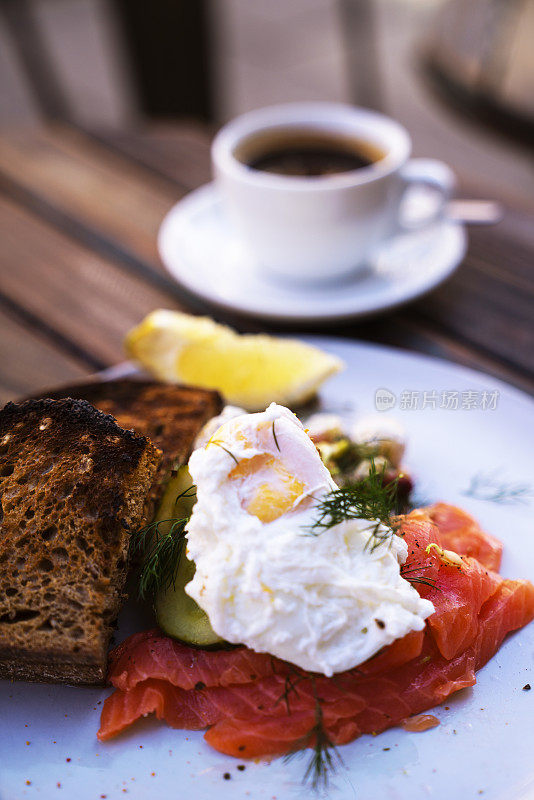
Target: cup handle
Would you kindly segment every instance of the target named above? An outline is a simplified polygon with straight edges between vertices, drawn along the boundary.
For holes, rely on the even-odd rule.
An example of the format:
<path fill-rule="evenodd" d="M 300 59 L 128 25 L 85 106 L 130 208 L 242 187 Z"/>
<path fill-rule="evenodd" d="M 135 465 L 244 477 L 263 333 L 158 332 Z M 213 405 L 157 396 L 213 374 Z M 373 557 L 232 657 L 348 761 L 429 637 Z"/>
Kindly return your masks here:
<path fill-rule="evenodd" d="M 443 162 L 433 159 L 418 158 L 408 161 L 400 171 L 400 175 L 403 185 L 400 204 L 401 210 L 397 221 L 398 227 L 398 232 L 407 232 L 421 229 L 442 218 L 456 184 L 455 176 L 451 169 Z M 402 213 L 402 207 L 409 203 L 409 196 L 414 189 L 426 189 L 425 212 L 407 215 Z M 419 205 L 421 205 L 421 196 L 419 196 Z M 430 201 L 431 208 L 427 208 Z"/>

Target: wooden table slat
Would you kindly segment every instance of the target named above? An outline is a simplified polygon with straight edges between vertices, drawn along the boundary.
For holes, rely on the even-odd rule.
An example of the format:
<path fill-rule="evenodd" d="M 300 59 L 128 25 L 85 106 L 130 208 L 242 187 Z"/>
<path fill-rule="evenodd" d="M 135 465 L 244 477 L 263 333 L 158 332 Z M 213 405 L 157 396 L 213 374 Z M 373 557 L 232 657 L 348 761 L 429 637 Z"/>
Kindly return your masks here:
<path fill-rule="evenodd" d="M 43 388 L 80 379 L 89 374 L 90 370 L 51 344 L 40 334 L 36 334 L 6 312 L 0 307 L 1 354 L 0 361 L 0 404 L 26 395 L 38 388 Z"/>
<path fill-rule="evenodd" d="M 93 138 L 122 156 L 126 156 L 159 176 L 171 181 L 178 187 L 188 190 L 192 190 L 212 179 L 210 160 L 210 140 L 205 126 L 193 123 L 168 124 L 159 122 L 146 125 L 135 131 L 99 130 L 88 129 L 87 133 Z"/>
<path fill-rule="evenodd" d="M 421 309 L 425 316 L 437 321 L 464 340 L 485 350 L 491 350 L 493 355 L 525 372 L 534 371 L 534 351 L 532 347 L 532 298 L 526 297 L 524 293 L 503 283 L 492 280 L 488 275 L 484 281 L 470 270 L 461 270 L 458 275 L 442 288 L 439 292 L 416 304 L 415 309 Z"/>
<path fill-rule="evenodd" d="M 8 300 L 38 318 L 97 362 L 108 364 L 121 357 L 120 343 L 126 330 L 145 313 L 158 306 L 202 309 L 202 305 L 171 281 L 157 255 L 156 235 L 165 212 L 185 191 L 208 178 L 209 138 L 198 126 L 172 126 L 129 133 L 108 132 L 90 136 L 71 128 L 60 127 L 0 139 L 0 189 L 8 198 L 0 223 L 9 246 L 3 255 L 6 270 L 22 264 L 5 282 Z M 534 390 L 532 332 L 534 277 L 533 273 L 534 237 L 529 214 L 510 208 L 503 222 L 492 228 L 469 229 L 469 254 L 460 269 L 445 285 L 410 306 L 373 321 L 327 326 L 334 333 L 422 351 L 483 369 L 530 391 Z M 242 331 L 276 327 L 236 316 L 230 318 Z M 42 297 L 26 290 L 29 281 L 43 281 Z M 217 318 L 229 316 L 221 311 L 211 310 Z"/>
<path fill-rule="evenodd" d="M 62 234 L 9 200 L 0 197 L 0 237 L 2 244 L 0 255 L 1 286 L 0 293 L 9 301 L 45 322 L 54 331 L 92 358 L 96 367 L 108 366 L 123 359 L 122 342 L 125 333 L 147 313 L 157 307 L 177 308 L 178 304 L 165 294 L 134 275 L 128 273 Z"/>
<path fill-rule="evenodd" d="M 418 313 L 412 311 L 411 315 L 406 312 L 389 315 L 385 326 L 383 317 L 366 323 L 362 333 L 362 326 L 355 325 L 350 328 L 332 328 L 329 333 L 349 339 L 361 339 L 383 345 L 397 347 L 405 350 L 418 352 L 428 356 L 453 362 L 466 367 L 484 372 L 501 380 L 512 384 L 529 393 L 533 393 L 534 383 L 531 375 L 518 371 L 515 365 L 509 365 L 494 357 L 491 353 L 473 349 L 471 344 L 453 336 L 434 320 L 427 318 L 421 319 Z"/>
<path fill-rule="evenodd" d="M 93 143 L 89 138 L 68 129 L 60 133 L 42 131 L 11 138 L 0 138 L 0 175 L 63 214 L 64 218 L 82 222 L 84 226 L 126 253 L 138 258 L 158 272 L 164 271 L 157 254 L 156 236 L 163 216 L 184 193 L 146 170 L 109 152 L 103 146 Z"/>

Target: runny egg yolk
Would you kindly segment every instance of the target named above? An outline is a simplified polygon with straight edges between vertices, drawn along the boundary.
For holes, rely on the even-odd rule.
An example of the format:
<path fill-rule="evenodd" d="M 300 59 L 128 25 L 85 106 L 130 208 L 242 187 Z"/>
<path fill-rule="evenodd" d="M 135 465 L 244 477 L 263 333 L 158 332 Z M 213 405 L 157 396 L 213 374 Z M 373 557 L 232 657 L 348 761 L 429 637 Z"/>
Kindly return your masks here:
<path fill-rule="evenodd" d="M 242 506 L 248 513 L 257 517 L 264 523 L 272 522 L 291 509 L 296 501 L 305 492 L 305 484 L 289 473 L 280 460 L 266 453 L 257 455 L 250 459 L 242 460 L 229 474 L 230 480 L 240 481 L 240 493 Z"/>

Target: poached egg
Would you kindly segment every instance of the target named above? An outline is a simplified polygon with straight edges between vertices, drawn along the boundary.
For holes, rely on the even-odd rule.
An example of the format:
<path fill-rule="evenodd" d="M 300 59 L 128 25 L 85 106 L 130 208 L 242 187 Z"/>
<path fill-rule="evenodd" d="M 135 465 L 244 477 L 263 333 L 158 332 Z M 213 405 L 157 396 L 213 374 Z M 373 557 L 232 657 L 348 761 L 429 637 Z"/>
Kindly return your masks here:
<path fill-rule="evenodd" d="M 308 434 L 296 416 L 286 408 L 272 403 L 265 412 L 239 415 L 226 420 L 190 458 L 189 469 L 197 490 L 197 501 L 187 528 L 187 555 L 196 563 L 196 573 L 185 590 L 207 614 L 214 631 L 230 643 L 241 643 L 258 652 L 266 652 L 311 671 L 330 675 L 359 665 L 383 647 L 412 630 L 422 630 L 425 618 L 435 611 L 431 602 L 420 598 L 417 592 L 400 574 L 400 566 L 408 558 L 405 541 L 393 534 L 369 544 L 377 523 L 366 519 L 350 519 L 325 530 L 313 528 L 322 498 L 337 488 Z"/>

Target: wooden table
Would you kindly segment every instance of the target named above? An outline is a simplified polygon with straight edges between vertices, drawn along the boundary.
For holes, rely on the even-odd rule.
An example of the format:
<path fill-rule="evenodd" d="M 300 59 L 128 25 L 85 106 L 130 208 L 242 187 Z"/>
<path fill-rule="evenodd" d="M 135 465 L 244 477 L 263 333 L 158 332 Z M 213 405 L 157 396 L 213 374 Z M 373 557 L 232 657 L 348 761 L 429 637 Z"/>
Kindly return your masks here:
<path fill-rule="evenodd" d="M 156 234 L 164 214 L 180 197 L 209 179 L 209 136 L 205 129 L 192 124 L 153 127 L 132 133 L 87 132 L 68 127 L 51 127 L 43 130 L 5 134 L 0 137 L 0 342 L 0 401 L 5 401 L 95 372 L 123 360 L 122 341 L 126 332 L 153 308 L 162 307 L 207 312 L 198 301 L 185 294 L 168 276 L 157 255 Z M 520 209 L 505 195 L 506 218 L 494 228 L 470 228 L 468 257 L 454 277 L 430 295 L 392 314 L 365 323 L 323 327 L 320 332 L 392 345 L 433 355 L 482 370 L 533 393 L 534 389 L 533 303 L 534 287 L 534 209 Z M 229 321 L 242 330 L 257 330 L 261 327 L 250 320 L 234 319 Z M 476 187 L 462 186 L 463 193 L 476 197 Z"/>

